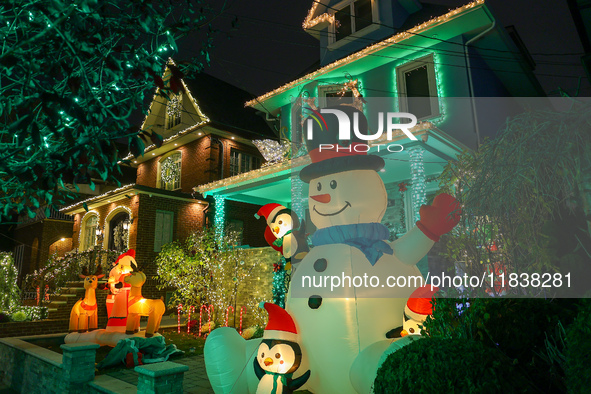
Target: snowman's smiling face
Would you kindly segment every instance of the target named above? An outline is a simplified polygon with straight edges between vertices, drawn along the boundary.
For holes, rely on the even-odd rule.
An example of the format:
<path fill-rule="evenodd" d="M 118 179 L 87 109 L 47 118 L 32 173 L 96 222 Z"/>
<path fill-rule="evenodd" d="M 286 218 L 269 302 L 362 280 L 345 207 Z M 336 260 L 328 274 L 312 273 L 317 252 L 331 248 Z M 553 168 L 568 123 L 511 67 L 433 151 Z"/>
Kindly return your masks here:
<path fill-rule="evenodd" d="M 333 174 L 331 174 L 311 180 L 309 186 L 309 203 L 311 219 L 318 229 L 338 225 L 380 222 L 385 212 L 387 205 L 387 196 L 384 185 L 379 175 L 374 170 L 354 170 Z"/>

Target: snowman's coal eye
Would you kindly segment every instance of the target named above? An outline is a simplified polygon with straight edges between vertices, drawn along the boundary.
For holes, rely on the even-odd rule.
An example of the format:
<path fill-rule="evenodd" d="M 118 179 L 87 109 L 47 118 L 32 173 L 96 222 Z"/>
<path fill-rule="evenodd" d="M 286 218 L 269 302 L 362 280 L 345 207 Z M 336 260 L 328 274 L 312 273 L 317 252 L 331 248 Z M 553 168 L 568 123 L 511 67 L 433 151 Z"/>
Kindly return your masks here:
<path fill-rule="evenodd" d="M 317 184 L 317 190 L 320 191 L 321 191 L 322 187 L 321 183 L 319 181 Z"/>
<path fill-rule="evenodd" d="M 281 356 L 280 353 L 276 353 L 275 356 L 278 360 Z"/>
<path fill-rule="evenodd" d="M 337 186 L 337 182 L 334 180 L 333 179 L 330 183 L 330 187 L 333 189 L 335 189 Z"/>
<path fill-rule="evenodd" d="M 261 353 L 261 358 L 264 358 L 264 353 Z"/>

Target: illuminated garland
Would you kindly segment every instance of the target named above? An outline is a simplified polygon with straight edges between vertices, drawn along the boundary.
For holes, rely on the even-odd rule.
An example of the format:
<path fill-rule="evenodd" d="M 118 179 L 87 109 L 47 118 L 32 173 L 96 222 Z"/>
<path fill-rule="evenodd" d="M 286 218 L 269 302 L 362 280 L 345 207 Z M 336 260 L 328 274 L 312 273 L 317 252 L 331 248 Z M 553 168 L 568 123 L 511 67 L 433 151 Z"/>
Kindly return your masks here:
<path fill-rule="evenodd" d="M 405 193 L 407 190 L 407 183 L 403 182 L 402 182 L 398 184 L 401 197 L 400 219 L 401 225 L 402 225 L 401 230 L 402 233 L 406 232 L 406 225 L 405 204 Z"/>
<path fill-rule="evenodd" d="M 267 139 L 263 140 L 253 140 L 252 142 L 257 148 L 266 161 L 270 164 L 280 162 L 289 157 L 291 149 L 289 141 L 278 141 Z"/>
<path fill-rule="evenodd" d="M 82 231 L 83 227 L 86 227 L 85 222 L 85 220 L 90 220 L 90 217 L 86 217 L 90 215 L 91 216 L 96 215 L 97 217 L 97 227 L 100 227 L 100 216 L 97 210 L 89 210 L 82 218 L 80 222 L 80 226 L 78 238 L 78 247 L 82 246 L 81 245 L 82 237 Z M 95 241 L 96 243 L 96 238 Z"/>
<path fill-rule="evenodd" d="M 173 119 L 178 118 L 181 116 L 182 110 L 182 94 L 178 94 L 180 95 L 175 95 L 172 97 L 167 105 L 166 110 L 169 119 Z"/>
<path fill-rule="evenodd" d="M 444 23 L 460 14 L 484 3 L 484 0 L 477 0 L 464 6 L 458 8 L 438 17 L 433 18 L 408 30 L 397 34 L 387 39 L 369 46 L 362 50 L 342 58 L 298 79 L 291 82 L 269 92 L 245 103 L 245 106 L 254 106 L 277 94 L 281 93 L 302 83 L 313 80 L 317 77 L 331 70 L 378 51 L 390 45 L 395 44 L 412 37 L 421 32 L 438 24 Z M 304 28 L 318 21 L 328 20 L 328 17 L 324 14 L 305 23 Z"/>
<path fill-rule="evenodd" d="M 225 223 L 225 197 L 220 195 L 215 195 L 214 197 L 215 205 L 214 228 L 216 240 L 221 246 L 224 237 Z"/>
<path fill-rule="evenodd" d="M 78 206 L 88 202 L 94 201 L 107 196 L 110 195 L 115 194 L 123 190 L 134 187 L 136 185 L 134 184 L 129 184 L 119 188 L 109 191 L 100 195 L 89 198 L 78 202 L 66 207 L 60 209 L 59 211 L 62 212 L 67 211 Z"/>
<path fill-rule="evenodd" d="M 422 205 L 426 204 L 426 181 L 423 157 L 424 151 L 422 147 L 413 147 L 408 150 L 409 151 L 411 172 L 412 186 L 411 198 L 412 200 L 412 206 L 413 224 L 420 220 L 419 210 Z"/>
<path fill-rule="evenodd" d="M 307 16 L 302 25 L 304 29 L 308 29 L 320 23 L 325 22 L 334 23 L 334 14 L 324 13 L 320 15 L 315 18 L 313 16 L 319 4 L 319 1 L 314 1 L 312 8 L 309 11 Z"/>
<path fill-rule="evenodd" d="M 272 285 L 273 303 L 280 306 L 280 307 L 285 308 L 285 298 L 289 287 L 290 277 L 285 268 L 286 264 L 285 258 L 282 256 L 279 263 L 273 263 L 274 270 Z"/>
<path fill-rule="evenodd" d="M 160 163 L 161 168 L 161 172 L 160 174 L 162 183 L 173 183 L 180 179 L 180 167 L 178 162 L 175 158 L 176 154 L 170 156 L 165 159 Z"/>

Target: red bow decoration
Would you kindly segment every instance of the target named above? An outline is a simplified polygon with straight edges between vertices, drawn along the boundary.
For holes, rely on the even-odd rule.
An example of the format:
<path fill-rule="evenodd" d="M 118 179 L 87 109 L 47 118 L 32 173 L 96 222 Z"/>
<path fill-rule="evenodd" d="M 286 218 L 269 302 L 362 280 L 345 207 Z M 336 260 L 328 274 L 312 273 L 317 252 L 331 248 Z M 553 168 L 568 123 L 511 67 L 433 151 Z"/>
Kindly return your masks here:
<path fill-rule="evenodd" d="M 275 263 L 273 263 L 273 270 L 274 272 L 278 272 L 281 268 L 281 266 L 279 264 Z"/>
<path fill-rule="evenodd" d="M 407 183 L 403 182 L 402 182 L 398 184 L 399 190 L 400 192 L 404 192 L 407 191 Z"/>

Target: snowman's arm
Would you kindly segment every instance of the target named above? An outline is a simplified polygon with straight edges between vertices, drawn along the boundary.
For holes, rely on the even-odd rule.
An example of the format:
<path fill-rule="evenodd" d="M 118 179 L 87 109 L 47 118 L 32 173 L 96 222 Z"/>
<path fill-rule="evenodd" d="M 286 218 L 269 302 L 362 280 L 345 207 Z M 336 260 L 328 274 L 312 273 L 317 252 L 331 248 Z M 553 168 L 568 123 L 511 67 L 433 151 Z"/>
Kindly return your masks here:
<path fill-rule="evenodd" d="M 261 380 L 264 375 L 265 377 L 265 372 L 259 364 L 258 361 L 257 357 L 255 357 L 253 362 L 254 366 L 255 375 L 257 376 L 258 380 Z"/>
<path fill-rule="evenodd" d="M 407 234 L 395 241 L 390 245 L 394 251 L 394 255 L 404 264 L 409 265 L 414 265 L 426 255 L 433 246 L 435 242 L 427 237 L 416 225 Z"/>
<path fill-rule="evenodd" d="M 298 389 L 306 383 L 310 376 L 310 370 L 308 370 L 308 371 L 299 377 L 290 381 L 288 381 L 288 388 L 293 391 L 297 390 Z"/>

